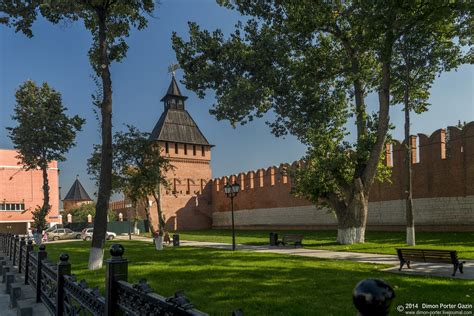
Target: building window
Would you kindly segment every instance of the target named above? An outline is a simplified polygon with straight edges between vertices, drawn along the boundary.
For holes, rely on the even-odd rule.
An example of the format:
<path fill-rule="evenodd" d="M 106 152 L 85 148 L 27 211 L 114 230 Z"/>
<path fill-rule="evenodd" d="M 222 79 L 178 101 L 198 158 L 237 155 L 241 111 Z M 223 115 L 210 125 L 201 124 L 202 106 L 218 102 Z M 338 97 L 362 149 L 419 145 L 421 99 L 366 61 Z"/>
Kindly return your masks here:
<path fill-rule="evenodd" d="M 205 147 L 203 144 L 201 147 L 201 152 L 202 156 L 205 156 Z"/>
<path fill-rule="evenodd" d="M 165 142 L 165 152 L 168 153 L 169 153 L 169 143 L 167 142 Z"/>
<path fill-rule="evenodd" d="M 193 156 L 196 156 L 196 145 L 193 145 Z"/>
<path fill-rule="evenodd" d="M 3 203 L 1 204 L 0 205 L 0 211 L 24 211 L 25 209 L 25 204 L 23 203 Z"/>
<path fill-rule="evenodd" d="M 184 154 L 187 155 L 187 144 L 184 144 Z"/>
<path fill-rule="evenodd" d="M 175 143 L 175 154 L 178 154 L 178 143 Z"/>

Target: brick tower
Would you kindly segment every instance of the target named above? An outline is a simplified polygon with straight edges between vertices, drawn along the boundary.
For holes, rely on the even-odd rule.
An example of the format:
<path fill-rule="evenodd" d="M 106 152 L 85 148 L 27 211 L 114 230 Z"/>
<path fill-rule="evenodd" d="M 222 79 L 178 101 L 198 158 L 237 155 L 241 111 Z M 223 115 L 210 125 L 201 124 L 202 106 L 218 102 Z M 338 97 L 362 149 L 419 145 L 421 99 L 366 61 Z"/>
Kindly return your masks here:
<path fill-rule="evenodd" d="M 176 168 L 166 176 L 171 184 L 171 190 L 167 191 L 162 190 L 162 208 L 165 218 L 166 230 L 186 230 L 210 228 L 212 224 L 211 205 L 211 195 L 210 182 L 212 175 L 210 164 L 212 147 L 186 109 L 185 104 L 187 97 L 182 95 L 175 78 L 174 74 L 166 94 L 161 100 L 164 104 L 164 111 L 155 126 L 150 137 L 157 142 L 162 149 L 162 154 L 169 158 L 171 164 Z M 151 210 L 152 221 L 157 224 L 157 217 L 156 207 L 154 203 Z"/>

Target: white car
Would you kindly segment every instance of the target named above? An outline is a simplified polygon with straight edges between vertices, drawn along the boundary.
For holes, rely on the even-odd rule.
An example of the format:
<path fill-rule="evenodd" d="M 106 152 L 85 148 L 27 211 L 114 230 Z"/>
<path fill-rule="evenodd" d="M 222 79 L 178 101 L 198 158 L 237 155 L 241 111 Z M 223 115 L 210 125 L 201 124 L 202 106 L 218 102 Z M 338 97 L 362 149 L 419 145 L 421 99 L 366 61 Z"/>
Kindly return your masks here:
<path fill-rule="evenodd" d="M 92 240 L 93 232 L 93 228 L 87 228 L 81 231 L 81 238 L 86 241 L 88 241 Z M 108 240 L 112 240 L 117 237 L 116 233 L 112 232 L 106 232 L 106 239 Z"/>

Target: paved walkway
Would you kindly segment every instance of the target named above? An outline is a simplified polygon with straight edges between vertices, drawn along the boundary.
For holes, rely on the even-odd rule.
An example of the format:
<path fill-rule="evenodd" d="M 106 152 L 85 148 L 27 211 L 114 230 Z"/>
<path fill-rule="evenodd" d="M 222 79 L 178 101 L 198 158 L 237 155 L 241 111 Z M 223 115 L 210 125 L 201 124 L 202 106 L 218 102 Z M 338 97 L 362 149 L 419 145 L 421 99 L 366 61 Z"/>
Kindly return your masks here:
<path fill-rule="evenodd" d="M 396 255 L 388 255 L 365 253 L 333 251 L 303 248 L 285 247 L 277 247 L 266 245 L 242 245 L 238 244 L 236 250 L 251 251 L 265 253 L 270 253 L 308 257 L 324 259 L 339 260 L 344 260 L 367 263 L 390 265 L 391 267 L 381 270 L 383 271 L 402 274 L 408 274 L 428 276 L 447 277 L 451 277 L 453 266 L 448 264 L 424 263 L 411 263 L 411 269 L 404 268 L 402 271 L 398 271 L 399 267 L 399 261 Z M 201 247 L 208 248 L 230 250 L 232 244 L 212 242 L 188 241 L 180 241 L 181 246 Z M 470 260 L 465 262 L 463 275 L 457 272 L 455 278 L 458 279 L 474 279 L 474 261 Z M 151 238 L 135 236 L 132 239 L 152 242 Z M 123 236 L 118 236 L 118 240 L 124 239 Z"/>
<path fill-rule="evenodd" d="M 5 294 L 5 284 L 0 282 L 0 315 L 5 316 L 15 316 L 17 315 L 17 311 L 13 309 L 10 309 L 9 305 L 10 297 L 9 299 L 9 294 Z"/>

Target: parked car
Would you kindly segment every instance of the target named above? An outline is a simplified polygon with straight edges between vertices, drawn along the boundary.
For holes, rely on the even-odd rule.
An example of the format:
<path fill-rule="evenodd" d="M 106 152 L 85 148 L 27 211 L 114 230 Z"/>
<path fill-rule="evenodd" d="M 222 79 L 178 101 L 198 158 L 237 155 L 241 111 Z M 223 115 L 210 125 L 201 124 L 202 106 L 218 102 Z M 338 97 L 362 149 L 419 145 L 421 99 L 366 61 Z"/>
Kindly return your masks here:
<path fill-rule="evenodd" d="M 93 230 L 93 228 L 85 228 L 81 233 L 81 238 L 86 241 L 88 241 L 92 240 Z M 116 233 L 112 232 L 106 232 L 106 239 L 108 240 L 112 240 L 117 236 Z"/>
<path fill-rule="evenodd" d="M 57 241 L 55 240 L 74 239 L 80 239 L 81 237 L 81 233 L 72 231 L 71 229 L 65 228 L 57 228 L 54 230 L 50 230 L 46 231 L 47 237 L 48 240 L 52 240 Z"/>

